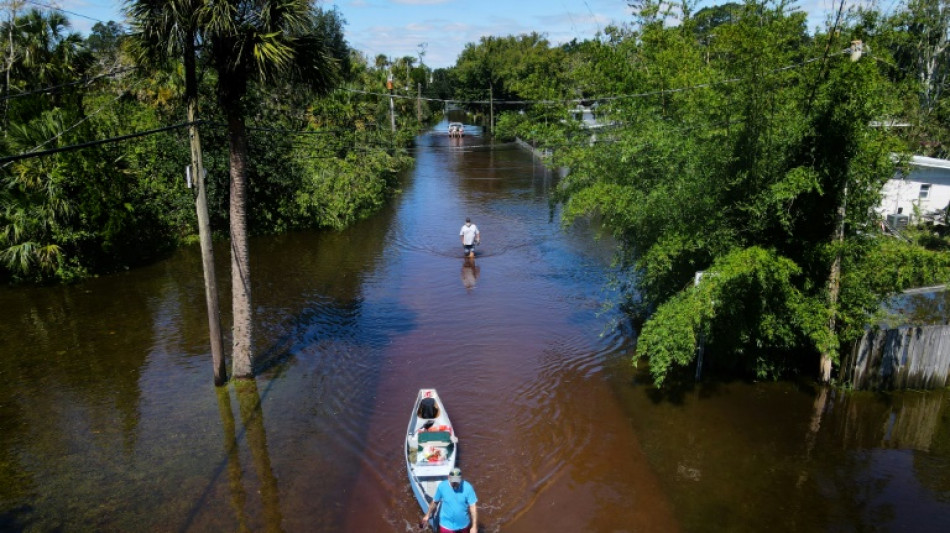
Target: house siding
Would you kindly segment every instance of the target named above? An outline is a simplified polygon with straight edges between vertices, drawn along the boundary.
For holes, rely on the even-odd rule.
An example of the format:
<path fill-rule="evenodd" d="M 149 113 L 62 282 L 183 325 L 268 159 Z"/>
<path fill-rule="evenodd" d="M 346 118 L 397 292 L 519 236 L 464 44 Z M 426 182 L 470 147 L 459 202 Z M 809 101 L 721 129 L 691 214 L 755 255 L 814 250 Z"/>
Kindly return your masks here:
<path fill-rule="evenodd" d="M 913 222 L 919 222 L 919 216 L 924 216 L 946 208 L 950 202 L 950 161 L 946 160 L 914 156 L 909 163 L 909 170 L 905 173 L 898 172 L 894 178 L 888 180 L 882 190 L 882 200 L 876 211 L 883 217 L 900 212 L 909 216 Z M 930 185 L 926 198 L 921 198 L 920 194 L 922 185 Z"/>

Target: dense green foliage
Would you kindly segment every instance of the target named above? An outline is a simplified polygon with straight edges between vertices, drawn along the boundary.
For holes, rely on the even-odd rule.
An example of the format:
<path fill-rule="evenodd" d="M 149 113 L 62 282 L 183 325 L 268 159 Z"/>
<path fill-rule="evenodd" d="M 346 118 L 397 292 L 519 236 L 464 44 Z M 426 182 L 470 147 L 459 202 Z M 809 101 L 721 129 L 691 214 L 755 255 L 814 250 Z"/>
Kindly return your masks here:
<path fill-rule="evenodd" d="M 126 268 L 152 261 L 196 235 L 194 190 L 185 186 L 185 168 L 189 162 L 187 131 L 182 127 L 115 142 L 0 163 L 0 280 L 38 282 L 64 280 Z M 321 98 L 301 89 L 292 76 L 270 89 L 251 84 L 247 101 L 249 166 L 249 230 L 255 234 L 314 227 L 341 228 L 375 211 L 398 189 L 398 174 L 412 162 L 404 150 L 418 125 L 414 99 L 399 116 L 399 133 L 389 132 L 388 99 L 351 91 L 381 92 L 389 65 L 373 66 L 346 45 L 340 13 L 320 10 L 310 31 L 336 59 L 342 78 L 338 91 Z M 13 13 L 1 26 L 5 67 L 0 157 L 48 150 L 176 126 L 185 122 L 183 67 L 179 58 L 168 55 L 145 66 L 128 41 L 125 29 L 114 23 L 98 24 L 86 39 L 69 31 L 66 19 L 55 12 L 31 11 Z M 216 97 L 217 72 L 201 65 L 199 118 L 207 170 L 212 229 L 226 237 L 228 218 L 228 143 L 224 115 Z M 199 50 L 199 63 L 210 59 Z M 426 106 L 423 121 L 433 114 Z"/>
<path fill-rule="evenodd" d="M 411 162 L 404 150 L 416 128 L 441 110 L 445 100 L 461 103 L 487 124 L 493 114 L 496 137 L 524 139 L 554 152 L 551 164 L 571 169 L 557 190 L 566 224 L 579 217 L 595 216 L 618 241 L 625 309 L 642 325 L 636 358 L 648 361 L 658 384 L 691 366 L 702 343 L 710 366 L 763 378 L 816 369 L 819 355 L 835 360 L 879 314 L 882 299 L 909 287 L 945 282 L 950 276 L 947 235 L 941 226 L 900 239 L 881 232 L 877 211 L 882 186 L 900 164 L 893 153 L 948 157 L 950 106 L 946 94 L 950 64 L 950 7 L 945 0 L 908 0 L 883 13 L 872 8 L 838 11 L 825 28 L 809 31 L 804 14 L 786 0 L 722 4 L 694 11 L 695 4 L 638 0 L 631 21 L 609 26 L 593 39 L 552 46 L 543 35 L 491 36 L 466 46 L 454 68 L 433 71 L 424 66 L 424 45 L 416 57 L 366 59 L 346 47 L 339 12 L 323 11 L 291 36 L 313 41 L 322 61 L 333 56 L 341 86 L 324 97 L 302 89 L 303 70 L 279 77 L 249 62 L 246 88 L 220 78 L 232 75 L 223 64 L 208 69 L 216 49 L 199 50 L 201 119 L 213 228 L 222 233 L 229 219 L 227 106 L 221 90 L 247 89 L 241 105 L 247 128 L 248 228 L 257 233 L 312 227 L 341 228 L 379 208 L 398 187 L 397 175 Z M 152 259 L 195 233 L 193 197 L 182 181 L 189 150 L 183 129 L 172 129 L 129 140 L 3 163 L 0 172 L 0 278 L 35 281 L 62 279 L 131 266 Z M 183 122 L 182 65 L 174 61 L 142 68 L 121 27 L 102 23 L 85 39 L 70 33 L 62 17 L 31 10 L 8 19 L 0 30 L 5 69 L 1 155 L 13 155 L 161 128 Z M 580 104 L 597 117 L 596 130 L 578 120 Z M 264 35 L 261 50 L 278 51 Z M 391 131 L 390 94 L 397 131 Z"/>
<path fill-rule="evenodd" d="M 496 101 L 494 113 L 508 112 L 497 120 L 502 137 L 512 137 L 519 134 L 523 127 L 526 132 L 557 131 L 549 126 L 559 123 L 564 116 L 566 107 L 561 101 L 574 96 L 571 86 L 573 82 L 567 75 L 568 54 L 560 48 L 551 48 L 550 43 L 541 35 L 534 33 L 515 37 L 485 37 L 477 44 L 470 44 L 462 51 L 452 72 L 456 98 L 468 102 L 478 102 L 467 106 L 487 118 L 492 113 L 491 102 Z M 524 106 L 522 101 L 533 101 L 534 105 Z"/>
<path fill-rule="evenodd" d="M 462 97 L 489 84 L 506 99 L 533 100 L 498 118 L 497 135 L 523 138 L 554 150 L 553 165 L 571 168 L 558 191 L 566 222 L 595 214 L 620 242 L 627 309 L 642 325 L 636 358 L 648 360 L 657 384 L 693 364 L 701 343 L 714 367 L 763 378 L 817 369 L 819 353 L 836 362 L 840 351 L 860 336 L 888 295 L 910 287 L 947 281 L 950 271 L 944 238 L 907 243 L 880 233 L 877 212 L 882 186 L 895 170 L 894 152 L 946 157 L 945 141 L 950 131 L 942 89 L 946 87 L 948 21 L 946 1 L 914 0 L 887 16 L 871 10 L 840 12 L 825 30 L 809 34 L 804 15 L 790 2 L 772 1 L 714 6 L 692 13 L 692 3 L 673 4 L 646 0 L 634 3 L 634 22 L 608 28 L 596 39 L 548 49 L 532 37 L 488 39 L 469 47 L 459 61 L 457 77 Z M 510 66 L 544 56 L 564 62 L 540 82 Z M 591 105 L 602 127 L 589 132 L 567 117 L 566 109 L 578 103 Z M 875 124 L 905 121 L 912 126 L 898 132 Z M 852 41 L 864 41 L 863 55 L 853 54 Z M 526 51 L 521 42 L 538 43 Z"/>
<path fill-rule="evenodd" d="M 168 180 L 153 180 L 153 174 L 172 171 L 168 164 L 176 154 L 184 154 L 172 134 L 133 140 L 121 149 L 108 145 L 5 163 L 0 169 L 0 224 L 0 277 L 38 281 L 51 278 L 68 279 L 88 273 L 135 265 L 167 249 L 188 222 L 181 209 L 190 205 Z M 88 83 L 98 75 L 114 73 L 107 55 L 96 57 L 77 34 L 68 32 L 66 20 L 60 15 L 32 10 L 5 24 L 3 34 L 13 41 L 14 54 L 4 56 L 9 68 L 9 84 L 4 94 L 4 130 L 0 146 L 4 155 L 47 150 L 91 140 L 158 128 L 161 109 L 141 103 L 148 95 L 136 92 L 143 82 L 122 74 Z M 97 32 L 97 51 L 106 48 Z M 9 33 L 11 21 L 18 31 Z"/>

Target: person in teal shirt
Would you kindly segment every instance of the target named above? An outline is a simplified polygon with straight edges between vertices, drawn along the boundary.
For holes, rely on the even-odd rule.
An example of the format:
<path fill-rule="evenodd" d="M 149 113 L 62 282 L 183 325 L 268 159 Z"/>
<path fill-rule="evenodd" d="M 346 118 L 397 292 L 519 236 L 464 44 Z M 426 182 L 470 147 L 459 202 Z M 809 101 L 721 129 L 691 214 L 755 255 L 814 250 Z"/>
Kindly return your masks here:
<path fill-rule="evenodd" d="M 453 467 L 447 480 L 440 483 L 438 487 L 428 510 L 422 521 L 423 525 L 428 523 L 438 503 L 442 502 L 439 518 L 439 533 L 477 533 L 477 496 L 471 484 L 463 480 L 460 469 Z"/>

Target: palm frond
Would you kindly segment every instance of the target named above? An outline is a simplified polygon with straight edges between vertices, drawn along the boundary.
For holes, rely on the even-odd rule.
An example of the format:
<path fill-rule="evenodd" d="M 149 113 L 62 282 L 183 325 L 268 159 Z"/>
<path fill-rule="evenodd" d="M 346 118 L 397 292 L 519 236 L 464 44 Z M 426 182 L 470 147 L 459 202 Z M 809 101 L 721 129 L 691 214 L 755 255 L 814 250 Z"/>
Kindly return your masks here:
<path fill-rule="evenodd" d="M 31 266 L 36 260 L 34 253 L 37 247 L 35 243 L 28 241 L 10 246 L 0 252 L 0 261 L 10 270 L 18 273 L 25 274 L 30 272 Z"/>

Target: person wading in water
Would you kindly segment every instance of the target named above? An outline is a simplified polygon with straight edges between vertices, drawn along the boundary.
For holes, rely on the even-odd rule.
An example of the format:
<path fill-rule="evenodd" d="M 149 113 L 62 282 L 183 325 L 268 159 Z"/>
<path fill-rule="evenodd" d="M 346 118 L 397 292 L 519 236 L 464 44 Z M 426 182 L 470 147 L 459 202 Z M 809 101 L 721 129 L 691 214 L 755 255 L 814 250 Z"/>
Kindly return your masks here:
<path fill-rule="evenodd" d="M 462 242 L 464 254 L 470 257 L 474 257 L 474 248 L 476 244 L 480 244 L 480 232 L 476 225 L 471 223 L 471 219 L 466 217 L 466 221 L 460 231 L 461 242 Z"/>
<path fill-rule="evenodd" d="M 441 502 L 442 506 L 439 515 L 439 533 L 477 533 L 478 529 L 477 506 L 477 497 L 471 484 L 463 480 L 460 468 L 452 468 L 447 480 L 442 481 L 438 487 L 428 510 L 420 523 L 421 528 L 428 523 L 434 512 L 437 505 Z"/>

